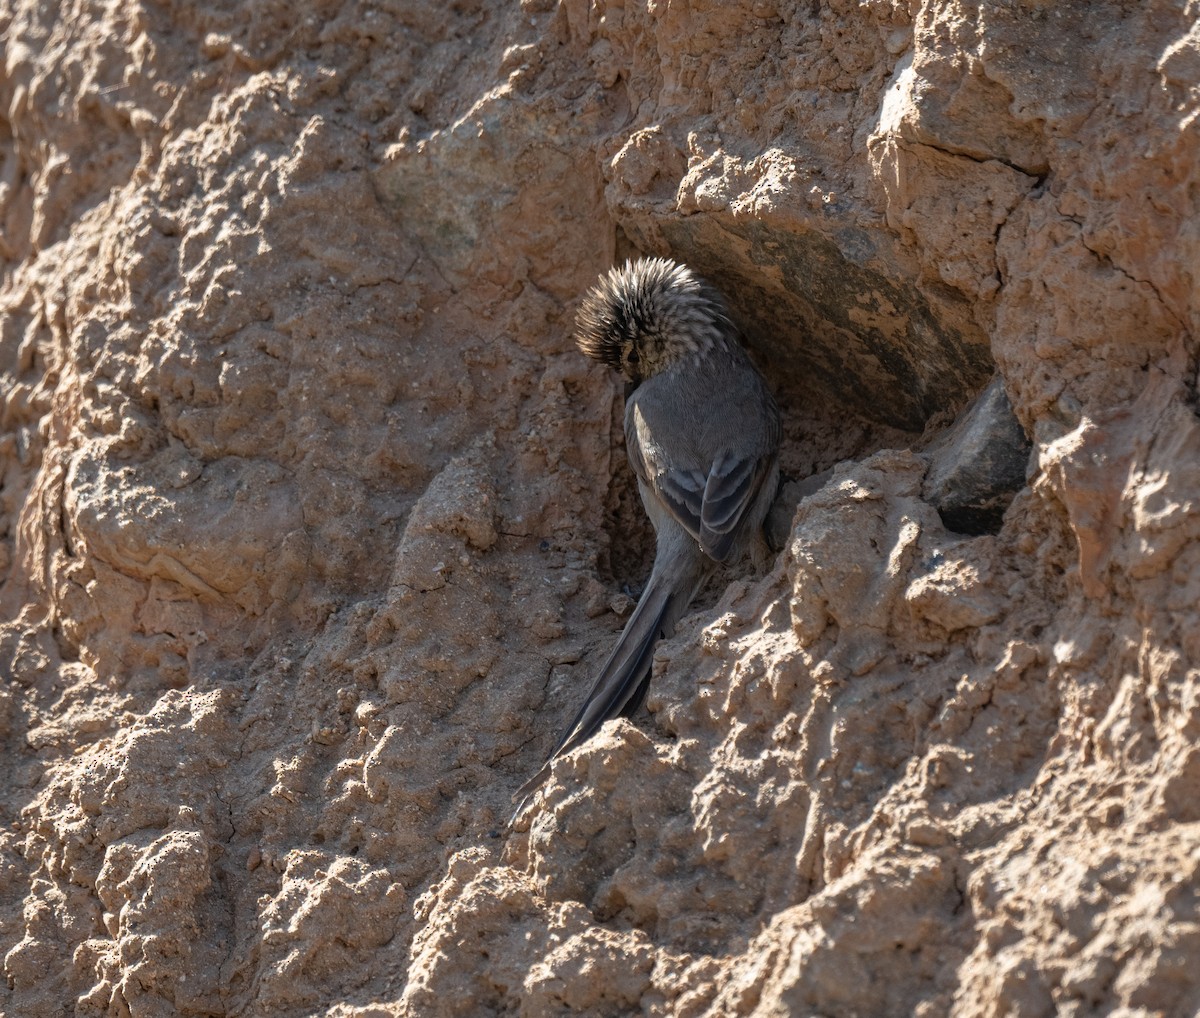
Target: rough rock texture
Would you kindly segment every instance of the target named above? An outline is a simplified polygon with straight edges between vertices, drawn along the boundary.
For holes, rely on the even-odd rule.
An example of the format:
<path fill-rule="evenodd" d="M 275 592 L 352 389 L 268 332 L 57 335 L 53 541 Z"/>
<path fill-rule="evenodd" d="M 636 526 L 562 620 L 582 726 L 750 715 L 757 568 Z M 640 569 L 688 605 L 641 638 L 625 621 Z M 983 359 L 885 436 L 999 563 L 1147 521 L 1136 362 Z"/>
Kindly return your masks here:
<path fill-rule="evenodd" d="M 884 1015 L 1183 1015 L 1200 1009 L 1200 430 L 1195 404 L 1200 321 L 1200 6 L 1193 0 L 1110 3 L 956 0 L 435 3 L 392 0 L 0 0 L 0 751 L 0 1014 L 30 1016 Z M 783 468 L 804 495 L 773 569 L 716 587 L 659 653 L 648 709 L 565 759 L 511 832 L 509 795 L 534 769 L 588 686 L 648 565 L 649 540 L 621 448 L 618 386 L 571 348 L 573 304 L 602 268 L 637 250 L 684 258 L 725 288 L 788 418 Z M 973 537 L 946 529 L 929 470 L 954 468 L 954 418 L 998 373 L 1033 455 L 999 527 Z"/>
<path fill-rule="evenodd" d="M 1024 486 L 1030 458 L 1030 443 L 1014 415 L 1001 379 L 998 375 L 962 413 L 952 428 L 938 437 L 929 450 L 930 460 L 922 490 L 923 497 L 937 508 L 944 524 L 952 531 L 975 535 L 994 532 L 1001 527 L 1004 515 L 1016 492 Z"/>

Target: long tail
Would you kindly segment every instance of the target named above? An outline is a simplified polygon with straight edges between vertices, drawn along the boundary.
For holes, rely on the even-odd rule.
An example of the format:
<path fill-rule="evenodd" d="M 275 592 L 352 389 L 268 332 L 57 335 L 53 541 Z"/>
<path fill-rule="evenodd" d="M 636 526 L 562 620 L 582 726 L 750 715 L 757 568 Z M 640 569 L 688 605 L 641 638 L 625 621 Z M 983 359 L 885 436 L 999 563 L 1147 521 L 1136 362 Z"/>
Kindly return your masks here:
<path fill-rule="evenodd" d="M 607 720 L 635 711 L 644 697 L 649 683 L 654 648 L 661 636 L 671 634 L 710 571 L 701 562 L 697 551 L 693 568 L 654 570 L 645 591 L 579 711 L 540 770 L 515 793 L 513 799 L 519 803 L 514 817 L 520 812 L 525 800 L 548 776 L 554 760 L 590 739 Z"/>

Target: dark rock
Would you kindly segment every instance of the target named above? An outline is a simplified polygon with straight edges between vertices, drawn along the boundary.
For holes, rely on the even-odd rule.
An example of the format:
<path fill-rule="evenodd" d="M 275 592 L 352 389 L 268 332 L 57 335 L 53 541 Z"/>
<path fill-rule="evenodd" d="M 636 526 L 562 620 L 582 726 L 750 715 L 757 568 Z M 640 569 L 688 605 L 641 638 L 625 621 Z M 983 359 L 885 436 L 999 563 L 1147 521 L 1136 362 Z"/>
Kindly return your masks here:
<path fill-rule="evenodd" d="M 952 427 L 928 451 L 930 465 L 923 487 L 923 498 L 936 507 L 946 527 L 955 532 L 974 535 L 996 532 L 1015 493 L 1024 486 L 1031 445 L 1014 414 L 1000 377 L 996 377 L 960 415 Z"/>

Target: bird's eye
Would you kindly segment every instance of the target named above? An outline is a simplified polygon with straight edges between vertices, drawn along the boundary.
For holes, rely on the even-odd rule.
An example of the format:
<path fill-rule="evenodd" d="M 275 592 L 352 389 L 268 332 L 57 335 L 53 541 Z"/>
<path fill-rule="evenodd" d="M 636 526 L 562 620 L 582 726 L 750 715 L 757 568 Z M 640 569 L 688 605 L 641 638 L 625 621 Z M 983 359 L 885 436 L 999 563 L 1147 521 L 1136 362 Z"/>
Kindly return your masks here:
<path fill-rule="evenodd" d="M 627 357 L 628 362 L 632 364 L 638 363 L 640 359 L 639 352 L 635 349 L 631 349 Z"/>

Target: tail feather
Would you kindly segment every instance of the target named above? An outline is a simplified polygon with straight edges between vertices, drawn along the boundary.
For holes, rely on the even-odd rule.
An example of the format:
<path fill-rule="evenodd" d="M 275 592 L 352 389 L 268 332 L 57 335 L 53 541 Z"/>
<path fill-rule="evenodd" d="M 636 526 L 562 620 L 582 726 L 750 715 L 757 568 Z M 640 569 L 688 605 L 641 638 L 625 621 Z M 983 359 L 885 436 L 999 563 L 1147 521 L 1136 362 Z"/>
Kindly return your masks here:
<path fill-rule="evenodd" d="M 554 760 L 587 741 L 610 719 L 633 713 L 641 703 L 648 685 L 655 646 L 661 637 L 673 631 L 675 624 L 686 610 L 706 574 L 707 570 L 698 578 L 691 577 L 682 585 L 658 573 L 654 574 L 580 709 L 539 771 L 516 792 L 513 799 L 519 803 L 514 818 L 520 811 L 524 801 L 548 776 Z"/>
<path fill-rule="evenodd" d="M 620 716 L 627 708 L 632 712 L 639 704 L 631 702 L 642 687 L 651 667 L 654 647 L 663 634 L 663 628 L 674 594 L 664 583 L 647 589 L 600 672 L 584 703 L 551 754 L 551 759 L 570 751 L 590 738 L 609 719 Z"/>

